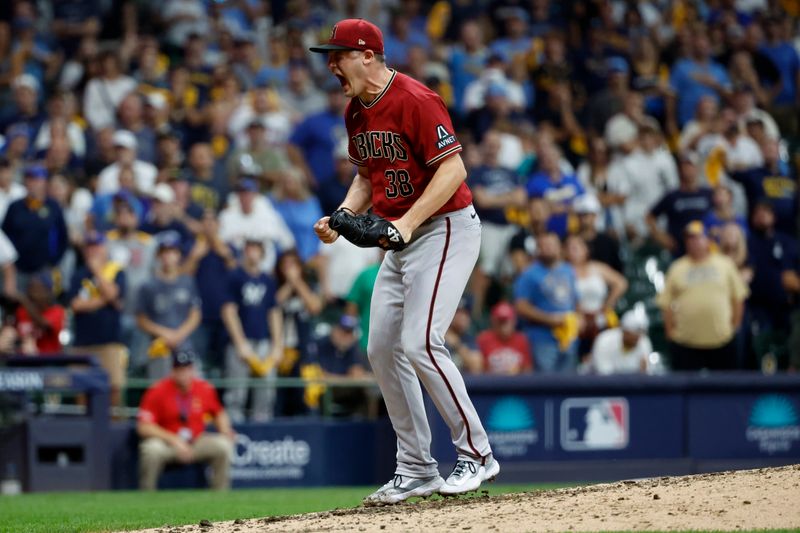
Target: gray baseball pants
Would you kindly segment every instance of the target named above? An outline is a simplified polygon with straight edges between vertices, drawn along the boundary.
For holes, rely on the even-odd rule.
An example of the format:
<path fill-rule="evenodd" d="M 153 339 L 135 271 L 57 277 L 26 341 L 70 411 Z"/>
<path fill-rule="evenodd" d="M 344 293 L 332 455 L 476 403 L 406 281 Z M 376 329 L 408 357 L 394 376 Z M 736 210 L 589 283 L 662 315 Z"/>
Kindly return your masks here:
<path fill-rule="evenodd" d="M 377 277 L 372 297 L 368 346 L 368 356 L 381 391 L 397 438 L 397 474 L 411 477 L 424 478 L 438 474 L 437 463 L 430 454 L 431 431 L 426 417 L 421 386 L 421 381 L 448 427 L 459 458 L 481 462 L 491 455 L 488 438 L 466 390 L 463 379 L 444 344 L 444 338 L 477 260 L 480 251 L 481 225 L 473 207 L 469 207 L 435 217 L 415 231 L 411 244 L 404 251 L 387 253 Z"/>

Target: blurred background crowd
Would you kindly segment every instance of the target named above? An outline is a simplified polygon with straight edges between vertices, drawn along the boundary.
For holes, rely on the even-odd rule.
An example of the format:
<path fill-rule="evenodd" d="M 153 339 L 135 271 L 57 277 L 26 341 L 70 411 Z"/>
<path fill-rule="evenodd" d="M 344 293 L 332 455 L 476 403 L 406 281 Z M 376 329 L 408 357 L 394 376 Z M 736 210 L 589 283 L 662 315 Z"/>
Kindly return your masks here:
<path fill-rule="evenodd" d="M 423 82 L 443 97 L 454 119 L 483 231 L 481 257 L 446 339 L 454 357 L 467 373 L 584 372 L 598 374 L 701 369 L 761 369 L 767 372 L 800 368 L 800 264 L 798 254 L 797 185 L 800 95 L 800 3 L 794 0 L 396 0 L 58 0 L 7 0 L 0 5 L 0 257 L 3 297 L 0 350 L 6 354 L 93 353 L 101 359 L 118 397 L 128 377 L 159 378 L 169 373 L 172 351 L 190 348 L 199 355 L 203 374 L 210 377 L 361 377 L 368 374 L 365 349 L 371 291 L 381 258 L 377 250 L 356 248 L 342 239 L 323 247 L 314 236 L 312 224 L 340 204 L 355 172 L 348 159 L 342 87 L 326 70 L 325 59 L 306 50 L 327 37 L 335 20 L 364 17 L 383 28 L 387 64 Z M 268 418 L 275 408 L 275 391 L 265 386 L 248 403 L 246 386 L 225 391 L 225 404 L 234 420 L 243 418 L 246 404 Z M 308 389 L 298 398 L 278 398 L 284 415 L 315 403 Z"/>

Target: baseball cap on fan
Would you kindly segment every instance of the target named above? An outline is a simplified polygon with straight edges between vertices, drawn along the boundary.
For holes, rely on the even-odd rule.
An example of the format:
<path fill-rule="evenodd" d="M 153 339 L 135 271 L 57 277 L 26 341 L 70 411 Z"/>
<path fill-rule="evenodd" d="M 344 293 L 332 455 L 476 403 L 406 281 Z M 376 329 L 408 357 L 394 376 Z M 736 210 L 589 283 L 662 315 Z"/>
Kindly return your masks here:
<path fill-rule="evenodd" d="M 363 19 L 344 19 L 334 25 L 328 42 L 309 48 L 310 52 L 323 53 L 339 50 L 371 50 L 377 54 L 384 55 L 384 44 L 381 30 L 373 24 Z"/>

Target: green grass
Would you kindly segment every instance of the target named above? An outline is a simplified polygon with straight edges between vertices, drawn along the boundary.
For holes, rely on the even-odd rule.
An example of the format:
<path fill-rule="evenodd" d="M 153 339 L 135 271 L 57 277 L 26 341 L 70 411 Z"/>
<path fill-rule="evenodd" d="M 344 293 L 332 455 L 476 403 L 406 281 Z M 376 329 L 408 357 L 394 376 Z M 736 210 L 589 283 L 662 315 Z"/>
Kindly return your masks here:
<path fill-rule="evenodd" d="M 357 506 L 374 487 L 339 487 L 306 489 L 262 489 L 240 490 L 223 493 L 196 490 L 166 491 L 152 493 L 130 492 L 66 493 L 28 494 L 12 497 L 0 497 L 0 533 L 89 533 L 137 529 L 167 525 L 195 524 L 204 519 L 215 521 L 302 513 Z M 492 485 L 487 488 L 490 494 L 497 494 L 558 487 L 564 485 Z"/>

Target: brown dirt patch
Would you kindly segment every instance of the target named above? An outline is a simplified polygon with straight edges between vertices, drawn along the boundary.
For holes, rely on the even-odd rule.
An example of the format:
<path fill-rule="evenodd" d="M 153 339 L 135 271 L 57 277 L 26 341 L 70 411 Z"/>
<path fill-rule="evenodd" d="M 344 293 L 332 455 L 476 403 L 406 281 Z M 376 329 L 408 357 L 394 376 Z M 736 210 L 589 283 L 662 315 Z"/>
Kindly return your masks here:
<path fill-rule="evenodd" d="M 665 477 L 564 489 L 499 496 L 479 496 L 457 499 L 420 501 L 391 507 L 346 509 L 292 516 L 177 527 L 150 529 L 145 533 L 222 533 L 311 532 L 497 532 L 647 530 L 730 530 L 800 528 L 800 465 L 785 467 L 677 477 Z"/>

